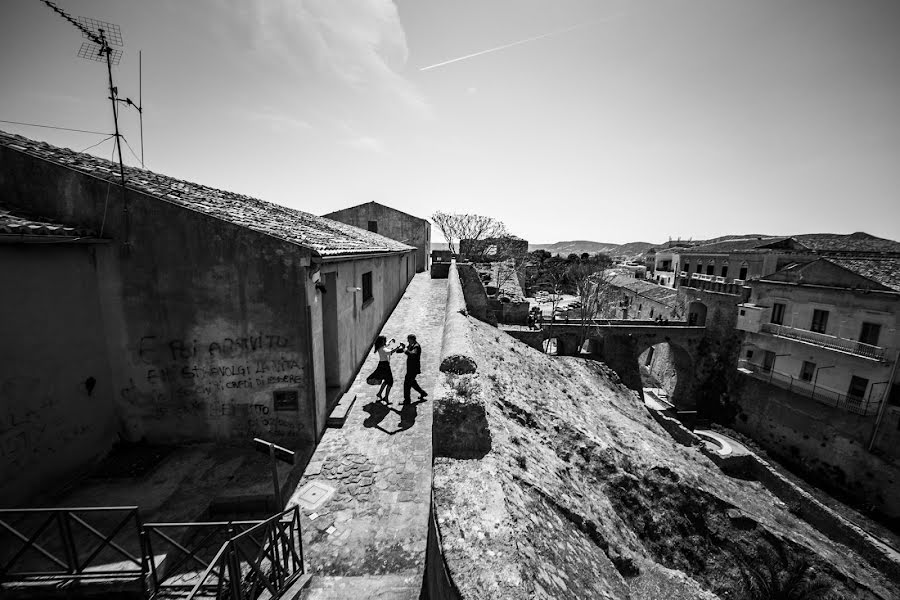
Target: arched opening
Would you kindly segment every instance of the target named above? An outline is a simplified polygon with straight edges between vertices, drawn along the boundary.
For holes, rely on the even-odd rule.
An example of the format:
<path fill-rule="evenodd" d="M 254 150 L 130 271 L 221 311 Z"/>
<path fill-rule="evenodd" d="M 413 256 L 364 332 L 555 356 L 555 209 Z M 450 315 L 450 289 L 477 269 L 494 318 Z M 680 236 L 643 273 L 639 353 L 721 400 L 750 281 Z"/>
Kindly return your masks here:
<path fill-rule="evenodd" d="M 661 342 L 645 348 L 638 356 L 638 368 L 645 401 L 649 396 L 680 409 L 691 407 L 695 404 L 691 392 L 693 362 L 687 351 L 680 346 L 665 342 Z"/>
<path fill-rule="evenodd" d="M 554 355 L 558 355 L 559 346 L 558 342 L 558 338 L 549 338 L 544 340 L 542 346 L 543 350 L 545 354 Z"/>
<path fill-rule="evenodd" d="M 677 385 L 678 375 L 674 358 L 674 352 L 669 343 L 663 342 L 649 347 L 640 354 L 638 361 L 642 385 L 645 396 L 649 393 L 666 402 L 671 402 L 670 399 L 674 394 Z"/>
<path fill-rule="evenodd" d="M 688 326 L 705 326 L 707 315 L 707 306 L 702 302 L 694 300 L 688 306 Z"/>

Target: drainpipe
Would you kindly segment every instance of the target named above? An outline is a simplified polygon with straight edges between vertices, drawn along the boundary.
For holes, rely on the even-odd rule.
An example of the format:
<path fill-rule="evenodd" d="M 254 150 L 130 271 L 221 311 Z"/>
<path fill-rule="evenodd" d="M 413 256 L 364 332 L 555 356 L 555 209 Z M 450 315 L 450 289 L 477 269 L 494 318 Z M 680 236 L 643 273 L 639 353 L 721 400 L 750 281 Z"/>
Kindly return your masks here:
<path fill-rule="evenodd" d="M 896 353 L 893 367 L 889 378 L 889 382 L 883 394 L 881 404 L 867 449 L 870 453 L 874 446 L 879 428 L 885 412 L 887 403 L 893 384 L 897 370 L 898 362 L 900 362 L 900 349 Z"/>

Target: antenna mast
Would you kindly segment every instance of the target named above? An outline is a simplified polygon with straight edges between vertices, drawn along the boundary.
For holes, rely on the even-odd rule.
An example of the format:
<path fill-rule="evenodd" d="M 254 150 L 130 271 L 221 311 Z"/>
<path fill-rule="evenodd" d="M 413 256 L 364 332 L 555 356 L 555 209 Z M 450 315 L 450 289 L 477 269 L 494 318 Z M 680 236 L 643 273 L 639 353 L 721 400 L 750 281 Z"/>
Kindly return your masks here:
<path fill-rule="evenodd" d="M 124 52 L 120 49 L 114 48 L 110 45 L 123 46 L 121 31 L 118 25 L 85 17 L 74 17 L 65 12 L 50 0 L 40 0 L 47 6 L 79 30 L 89 41 L 83 42 L 78 52 L 80 58 L 106 63 L 108 74 L 108 82 L 114 122 L 114 133 L 118 156 L 120 183 L 122 193 L 125 233 L 125 247 L 129 242 L 129 222 L 127 204 L 124 167 L 121 148 L 121 136 L 118 125 L 118 118 L 117 101 L 118 91 L 113 82 L 112 69 L 113 64 L 118 65 Z M 126 103 L 133 105 L 129 98 Z"/>

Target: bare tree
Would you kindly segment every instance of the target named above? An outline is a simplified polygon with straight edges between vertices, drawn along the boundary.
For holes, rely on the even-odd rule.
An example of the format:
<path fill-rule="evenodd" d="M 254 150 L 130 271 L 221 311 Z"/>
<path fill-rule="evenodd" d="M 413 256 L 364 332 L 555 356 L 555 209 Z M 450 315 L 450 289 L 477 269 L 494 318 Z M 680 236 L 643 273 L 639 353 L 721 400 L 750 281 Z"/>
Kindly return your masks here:
<path fill-rule="evenodd" d="M 494 238 L 502 238 L 509 235 L 504 224 L 500 221 L 490 217 L 473 214 L 446 213 L 439 211 L 432 215 L 432 220 L 437 226 L 447 241 L 450 251 L 454 254 L 459 254 L 457 242 L 463 240 L 473 240 L 473 249 L 476 254 L 483 254 L 489 244 L 485 241 Z"/>
<path fill-rule="evenodd" d="M 553 326 L 559 304 L 560 304 L 567 280 L 567 264 L 565 260 L 557 257 L 553 257 L 544 261 L 540 274 L 539 285 L 544 289 L 549 292 L 549 299 L 551 303 L 551 315 L 547 331 L 545 352 L 549 353 L 550 349 L 550 341 L 553 337 Z"/>
<path fill-rule="evenodd" d="M 614 273 L 608 269 L 610 261 L 598 258 L 594 259 L 589 258 L 570 265 L 567 271 L 567 277 L 578 299 L 577 315 L 580 324 L 579 341 L 578 349 L 583 346 L 594 319 L 601 317 L 613 293 L 612 284 Z"/>

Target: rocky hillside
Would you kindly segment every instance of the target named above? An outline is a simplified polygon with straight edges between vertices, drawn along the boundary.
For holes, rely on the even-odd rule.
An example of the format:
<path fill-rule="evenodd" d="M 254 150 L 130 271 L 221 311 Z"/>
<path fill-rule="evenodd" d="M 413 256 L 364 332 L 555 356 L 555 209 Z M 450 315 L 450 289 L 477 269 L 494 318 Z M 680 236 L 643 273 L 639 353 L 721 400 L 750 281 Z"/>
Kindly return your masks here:
<path fill-rule="evenodd" d="M 479 369 L 477 375 L 449 376 L 447 393 L 435 405 L 434 508 L 447 569 L 461 596 L 467 599 L 524 598 L 711 599 L 751 599 L 750 588 L 773 580 L 804 586 L 816 594 L 789 597 L 887 599 L 900 598 L 900 583 L 797 517 L 792 510 L 756 482 L 727 477 L 697 448 L 678 445 L 648 414 L 634 393 L 620 385 L 615 375 L 599 363 L 581 359 L 547 357 L 487 325 L 470 319 Z"/>

